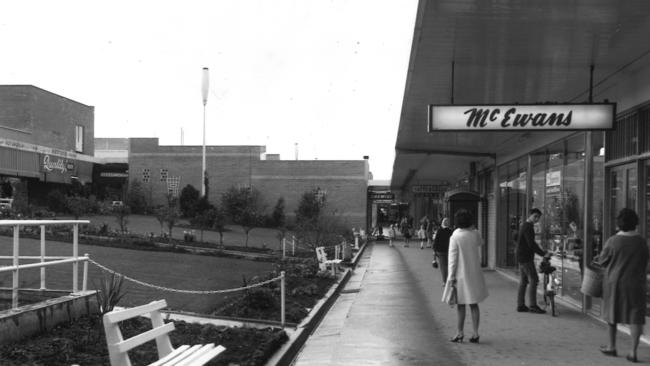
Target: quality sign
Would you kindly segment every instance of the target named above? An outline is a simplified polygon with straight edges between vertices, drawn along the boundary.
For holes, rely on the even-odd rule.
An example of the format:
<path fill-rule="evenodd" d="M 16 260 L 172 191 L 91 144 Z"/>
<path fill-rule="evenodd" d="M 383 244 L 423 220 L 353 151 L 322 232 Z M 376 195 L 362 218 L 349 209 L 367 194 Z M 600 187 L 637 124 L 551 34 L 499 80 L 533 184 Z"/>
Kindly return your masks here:
<path fill-rule="evenodd" d="M 601 130 L 612 129 L 614 125 L 616 103 L 599 103 L 595 104 L 563 104 L 507 105 L 456 105 L 446 106 L 428 105 L 428 132 L 442 130 L 465 131 L 537 131 L 560 130 Z"/>

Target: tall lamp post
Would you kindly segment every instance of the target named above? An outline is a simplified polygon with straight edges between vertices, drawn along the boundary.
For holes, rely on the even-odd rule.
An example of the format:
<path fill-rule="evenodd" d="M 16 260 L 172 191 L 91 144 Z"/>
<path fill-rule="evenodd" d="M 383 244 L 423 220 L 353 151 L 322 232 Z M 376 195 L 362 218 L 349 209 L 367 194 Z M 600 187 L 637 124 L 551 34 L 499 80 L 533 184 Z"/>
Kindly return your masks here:
<path fill-rule="evenodd" d="M 206 196 L 206 179 L 207 175 L 206 166 L 206 125 L 205 121 L 207 100 L 208 99 L 209 83 L 209 69 L 204 66 L 202 76 L 202 88 L 203 112 L 203 134 L 202 157 L 202 196 Z"/>

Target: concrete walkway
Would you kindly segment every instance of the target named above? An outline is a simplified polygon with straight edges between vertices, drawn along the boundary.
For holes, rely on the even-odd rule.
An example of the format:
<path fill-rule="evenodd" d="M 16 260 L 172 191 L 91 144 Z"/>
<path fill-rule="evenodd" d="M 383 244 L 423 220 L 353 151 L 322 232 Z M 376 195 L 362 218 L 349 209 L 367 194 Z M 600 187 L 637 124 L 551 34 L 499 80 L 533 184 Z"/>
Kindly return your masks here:
<path fill-rule="evenodd" d="M 441 302 L 442 291 L 440 271 L 431 267 L 431 249 L 421 250 L 414 244 L 404 249 L 401 242 L 390 248 L 384 241 L 368 246 L 350 280 L 331 309 L 303 347 L 293 364 L 297 366 L 338 365 L 598 365 L 625 365 L 630 363 L 624 358 L 631 346 L 629 335 L 618 332 L 618 358 L 602 356 L 597 347 L 606 343 L 606 325 L 576 309 L 559 304 L 559 317 L 553 317 L 549 314 L 517 313 L 515 309 L 517 282 L 497 271 L 484 271 L 490 295 L 481 305 L 480 344 L 463 343 L 457 345 L 447 340 L 455 334 L 456 310 Z M 639 349 L 639 358 L 642 363 L 650 363 L 650 347 L 642 343 Z M 471 319 L 468 308 L 465 330 L 466 338 L 471 334 Z"/>

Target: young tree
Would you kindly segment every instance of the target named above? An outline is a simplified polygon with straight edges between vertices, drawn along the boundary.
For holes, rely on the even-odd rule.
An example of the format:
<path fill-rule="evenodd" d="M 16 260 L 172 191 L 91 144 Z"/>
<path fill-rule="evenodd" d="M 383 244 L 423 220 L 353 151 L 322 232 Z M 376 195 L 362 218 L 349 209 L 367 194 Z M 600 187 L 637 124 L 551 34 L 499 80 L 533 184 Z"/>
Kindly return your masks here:
<path fill-rule="evenodd" d="M 131 212 L 129 206 L 125 205 L 121 206 L 119 206 L 113 207 L 111 212 L 116 219 L 122 233 L 127 233 L 128 216 Z"/>
<path fill-rule="evenodd" d="M 148 207 L 144 191 L 142 184 L 139 180 L 134 179 L 130 182 L 127 193 L 127 200 L 125 204 L 130 207 L 131 211 L 136 214 L 143 214 L 147 212 Z"/>
<path fill-rule="evenodd" d="M 285 209 L 285 202 L 283 197 L 278 199 L 278 200 L 275 206 L 271 215 L 270 224 L 278 230 L 277 238 L 278 238 L 281 244 L 283 239 L 286 237 L 286 233 L 287 229 L 286 224 L 286 216 L 284 211 Z"/>
<path fill-rule="evenodd" d="M 277 228 L 284 227 L 286 222 L 286 216 L 284 211 L 285 209 L 285 201 L 283 197 L 278 199 L 278 200 L 275 206 L 271 215 L 271 224 Z"/>
<path fill-rule="evenodd" d="M 165 221 L 167 224 L 168 230 L 168 234 L 171 241 L 172 238 L 172 232 L 173 228 L 179 219 L 180 217 L 180 212 L 178 208 L 178 200 L 170 194 L 167 195 L 168 204 L 166 208 L 165 217 Z"/>
<path fill-rule="evenodd" d="M 343 237 L 347 238 L 349 235 L 347 226 L 336 210 L 328 211 L 325 197 L 318 188 L 304 193 L 296 211 L 296 222 L 295 231 L 298 239 L 313 248 L 338 243 Z"/>
<path fill-rule="evenodd" d="M 226 220 L 227 220 L 227 216 L 224 209 L 218 205 L 214 207 L 215 214 L 213 228 L 219 233 L 220 237 L 219 245 L 223 247 L 223 234 L 225 230 Z"/>
<path fill-rule="evenodd" d="M 159 223 L 160 227 L 160 235 L 162 238 L 163 234 L 163 230 L 165 222 L 167 215 L 167 209 L 165 205 L 158 205 L 153 211 L 155 217 Z"/>
<path fill-rule="evenodd" d="M 261 194 L 257 189 L 250 187 L 239 188 L 232 187 L 222 195 L 222 204 L 232 222 L 242 227 L 246 235 L 245 246 L 248 247 L 249 234 L 252 229 L 259 226 L 263 220 L 265 207 L 263 204 Z"/>
<path fill-rule="evenodd" d="M 203 231 L 212 228 L 214 224 L 216 215 L 216 210 L 213 208 L 211 208 L 197 213 L 190 221 L 190 224 L 194 227 L 198 227 L 200 231 L 200 241 L 203 242 Z"/>

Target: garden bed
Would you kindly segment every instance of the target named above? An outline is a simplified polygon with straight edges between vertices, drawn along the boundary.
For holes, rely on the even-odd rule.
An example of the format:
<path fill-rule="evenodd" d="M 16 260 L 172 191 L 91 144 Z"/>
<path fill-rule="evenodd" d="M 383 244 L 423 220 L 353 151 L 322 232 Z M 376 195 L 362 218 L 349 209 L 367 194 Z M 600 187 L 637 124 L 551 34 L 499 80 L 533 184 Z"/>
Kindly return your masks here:
<path fill-rule="evenodd" d="M 81 318 L 77 321 L 56 327 L 50 331 L 16 343 L 0 347 L 0 365 L 68 366 L 72 364 L 87 365 L 110 365 L 104 332 L 98 316 Z M 277 328 L 256 329 L 252 328 L 235 328 L 175 321 L 176 330 L 169 334 L 174 347 L 184 344 L 193 344 L 214 343 L 227 347 L 225 351 L 207 365 L 263 365 L 288 339 L 286 332 Z M 152 341 L 130 352 L 129 355 L 134 365 L 148 364 L 157 360 L 156 343 Z M 121 327 L 125 338 L 141 333 L 151 328 L 150 319 L 137 318 L 123 322 Z"/>

